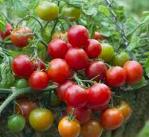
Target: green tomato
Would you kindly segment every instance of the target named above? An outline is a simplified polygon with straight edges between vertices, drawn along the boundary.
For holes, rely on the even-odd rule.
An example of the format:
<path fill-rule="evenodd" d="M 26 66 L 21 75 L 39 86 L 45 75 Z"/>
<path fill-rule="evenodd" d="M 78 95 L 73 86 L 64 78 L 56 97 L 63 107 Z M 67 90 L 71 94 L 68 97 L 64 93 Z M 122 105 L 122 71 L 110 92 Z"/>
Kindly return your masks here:
<path fill-rule="evenodd" d="M 26 88 L 28 85 L 28 83 L 26 79 L 20 79 L 15 83 L 15 87 L 20 89 L 21 88 Z"/>
<path fill-rule="evenodd" d="M 70 7 L 65 7 L 62 12 L 62 14 L 63 16 L 68 18 L 72 21 L 76 20 L 80 17 L 81 13 L 81 12 L 80 8 Z"/>
<path fill-rule="evenodd" d="M 114 56 L 115 52 L 114 53 L 114 49 L 110 44 L 104 43 L 102 45 L 102 51 L 100 55 L 100 59 L 101 58 L 106 62 L 107 62 L 111 61 Z"/>
<path fill-rule="evenodd" d="M 8 129 L 12 132 L 20 132 L 24 129 L 25 125 L 25 120 L 23 116 L 16 114 L 13 115 L 8 118 Z"/>
<path fill-rule="evenodd" d="M 56 106 L 60 105 L 61 102 L 60 101 L 57 95 L 53 92 L 51 92 L 50 105 L 52 106 Z"/>
<path fill-rule="evenodd" d="M 42 19 L 46 21 L 50 21 L 56 19 L 58 17 L 59 11 L 59 7 L 54 3 L 47 1 L 41 1 L 38 5 L 35 10 L 37 15 Z"/>
<path fill-rule="evenodd" d="M 119 53 L 121 54 L 115 56 L 113 60 L 113 64 L 119 66 L 123 66 L 125 63 L 126 62 L 131 58 L 129 57 L 128 53 L 124 52 Z"/>

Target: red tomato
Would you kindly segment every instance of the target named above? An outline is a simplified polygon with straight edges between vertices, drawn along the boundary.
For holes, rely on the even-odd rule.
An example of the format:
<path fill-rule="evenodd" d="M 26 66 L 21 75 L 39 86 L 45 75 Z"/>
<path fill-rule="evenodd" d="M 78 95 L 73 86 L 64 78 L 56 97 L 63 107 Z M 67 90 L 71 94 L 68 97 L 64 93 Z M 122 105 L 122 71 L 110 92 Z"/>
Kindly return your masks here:
<path fill-rule="evenodd" d="M 37 104 L 35 102 L 28 100 L 19 100 L 18 102 L 17 100 L 16 111 L 16 112 L 20 114 L 24 117 L 25 117 L 26 120 L 28 120 L 30 112 L 34 109 L 37 108 Z"/>
<path fill-rule="evenodd" d="M 140 81 L 141 81 L 143 74 L 143 69 L 141 64 L 140 64 L 136 61 L 128 61 L 124 64 L 124 68 L 126 72 L 127 78 L 126 80 L 128 84 L 135 84 L 139 82 Z"/>
<path fill-rule="evenodd" d="M 41 59 L 36 59 L 38 60 L 33 60 L 34 68 L 34 70 L 45 70 L 46 69 L 46 65 L 45 64 Z"/>
<path fill-rule="evenodd" d="M 16 46 L 22 48 L 20 47 L 24 47 L 27 46 L 30 39 L 32 39 L 33 34 L 31 29 L 26 27 L 21 27 L 23 28 L 18 28 L 12 31 L 11 34 L 10 38 L 11 38 L 12 43 Z"/>
<path fill-rule="evenodd" d="M 27 55 L 19 55 L 15 57 L 12 62 L 12 69 L 15 74 L 16 75 L 20 77 L 29 77 L 32 73 L 34 70 L 34 66 L 30 59 Z"/>
<path fill-rule="evenodd" d="M 71 72 L 69 67 L 65 60 L 57 58 L 58 59 L 53 59 L 49 64 L 48 73 L 49 79 L 53 81 L 58 83 L 62 83 L 66 81 L 70 76 Z"/>
<path fill-rule="evenodd" d="M 113 130 L 119 128 L 122 124 L 124 120 L 124 117 L 121 111 L 115 108 L 110 108 L 108 109 L 104 112 L 103 112 L 101 116 L 101 121 L 100 119 L 102 127 L 106 129 L 107 130 Z"/>
<path fill-rule="evenodd" d="M 74 84 L 76 84 L 72 81 L 66 81 L 66 82 L 59 86 L 57 90 L 57 94 L 60 100 L 63 101 L 64 101 L 65 97 L 64 96 L 67 89 Z"/>
<path fill-rule="evenodd" d="M 65 95 L 65 101 L 67 104 L 68 105 L 77 108 L 75 107 L 79 108 L 84 107 L 87 103 L 87 94 L 86 90 L 81 87 L 82 86 L 77 85 L 73 85 L 69 87 L 65 93 L 64 97 Z"/>
<path fill-rule="evenodd" d="M 32 73 L 29 79 L 29 84 L 31 88 L 37 90 L 41 90 L 47 87 L 48 85 L 48 80 L 49 82 L 48 76 L 46 72 L 38 71 L 36 71 Z"/>
<path fill-rule="evenodd" d="M 10 35 L 12 30 L 12 28 L 11 24 L 7 23 L 6 25 L 6 29 L 5 32 L 0 31 L 0 35 L 2 39 L 4 39 Z"/>
<path fill-rule="evenodd" d="M 77 70 L 83 69 L 87 67 L 89 63 L 89 61 L 88 57 L 86 53 L 83 49 L 71 48 L 71 50 L 70 48 L 66 54 L 65 59 L 68 64 L 72 69 Z"/>
<path fill-rule="evenodd" d="M 95 112 L 102 112 L 109 108 L 108 104 L 105 104 L 105 105 L 93 108 L 92 111 Z"/>
<path fill-rule="evenodd" d="M 86 70 L 86 74 L 89 79 L 96 78 L 94 79 L 98 81 L 101 80 L 105 80 L 106 75 L 107 67 L 104 62 L 100 61 L 95 61 L 93 62 L 92 62 L 88 68 Z"/>
<path fill-rule="evenodd" d="M 89 33 L 87 29 L 88 28 L 83 27 L 85 26 L 78 25 L 74 25 L 76 26 L 72 26 L 68 31 L 68 35 L 66 36 L 68 36 L 68 40 L 70 44 L 74 47 L 82 47 L 86 45 L 88 41 L 89 37 Z"/>
<path fill-rule="evenodd" d="M 93 109 L 94 108 L 95 108 L 108 104 L 111 98 L 112 93 L 110 89 L 107 85 L 99 83 L 97 83 L 95 84 L 87 90 L 88 96 L 88 107 Z"/>
<path fill-rule="evenodd" d="M 48 45 L 48 53 L 51 57 L 56 58 L 64 58 L 66 53 L 68 49 L 67 42 L 66 44 L 63 40 L 59 39 L 54 39 L 56 40 L 52 40 Z"/>
<path fill-rule="evenodd" d="M 101 52 L 102 49 L 101 46 L 97 40 L 93 39 L 89 39 L 88 42 L 87 46 L 85 48 L 86 54 L 87 52 L 88 57 L 93 58 L 95 58 L 99 56 Z"/>
<path fill-rule="evenodd" d="M 96 32 L 95 31 L 94 36 L 93 38 L 97 40 L 104 40 L 105 38 L 106 37 L 102 35 L 98 32 Z"/>
<path fill-rule="evenodd" d="M 106 76 L 108 85 L 109 85 L 113 87 L 119 87 L 124 85 L 126 80 L 126 73 L 125 69 L 121 68 L 123 67 L 116 66 L 111 68 L 107 71 Z"/>
<path fill-rule="evenodd" d="M 91 119 L 91 113 L 92 113 L 90 109 L 82 108 L 75 108 L 68 106 L 67 108 L 67 112 L 68 114 L 72 114 L 72 112 L 75 117 L 80 123 L 81 124 L 83 124 L 87 122 Z"/>

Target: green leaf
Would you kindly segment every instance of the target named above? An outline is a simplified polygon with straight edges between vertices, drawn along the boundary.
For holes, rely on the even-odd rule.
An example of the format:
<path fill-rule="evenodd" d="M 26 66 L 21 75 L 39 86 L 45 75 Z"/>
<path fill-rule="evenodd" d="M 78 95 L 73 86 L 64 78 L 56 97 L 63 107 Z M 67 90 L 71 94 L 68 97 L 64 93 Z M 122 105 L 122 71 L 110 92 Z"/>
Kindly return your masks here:
<path fill-rule="evenodd" d="M 145 72 L 148 78 L 149 78 L 149 55 L 148 58 L 145 64 Z"/>
<path fill-rule="evenodd" d="M 105 15 L 106 16 L 110 16 L 110 13 L 108 7 L 107 7 L 103 5 L 99 5 L 98 9 L 100 13 Z"/>

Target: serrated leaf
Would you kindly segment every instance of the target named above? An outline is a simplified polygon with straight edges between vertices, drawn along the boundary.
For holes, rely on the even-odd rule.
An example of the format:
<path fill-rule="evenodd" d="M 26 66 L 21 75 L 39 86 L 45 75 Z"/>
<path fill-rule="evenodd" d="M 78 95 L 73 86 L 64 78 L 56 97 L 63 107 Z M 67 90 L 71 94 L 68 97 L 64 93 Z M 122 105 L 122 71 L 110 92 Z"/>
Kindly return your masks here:
<path fill-rule="evenodd" d="M 110 16 L 110 13 L 108 7 L 107 7 L 103 5 L 99 5 L 98 9 L 100 13 L 104 14 L 106 16 Z"/>

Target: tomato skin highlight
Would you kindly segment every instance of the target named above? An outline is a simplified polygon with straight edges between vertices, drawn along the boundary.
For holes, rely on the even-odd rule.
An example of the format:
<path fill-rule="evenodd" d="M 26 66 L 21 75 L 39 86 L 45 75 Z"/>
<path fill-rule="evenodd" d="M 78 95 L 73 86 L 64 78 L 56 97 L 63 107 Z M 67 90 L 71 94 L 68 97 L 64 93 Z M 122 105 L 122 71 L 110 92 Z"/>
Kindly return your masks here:
<path fill-rule="evenodd" d="M 143 69 L 141 64 L 140 64 L 136 61 L 127 61 L 124 65 L 123 69 L 124 68 L 125 69 L 127 77 L 126 80 L 127 83 L 131 85 L 136 84 L 140 81 L 141 81 L 141 80 L 143 76 Z"/>
<path fill-rule="evenodd" d="M 82 126 L 81 133 L 82 137 L 100 137 L 102 133 L 103 129 L 98 121 L 92 120 L 90 121 L 89 121 L 83 125 Z"/>
<path fill-rule="evenodd" d="M 76 108 L 80 108 L 85 107 L 85 106 L 87 103 L 87 94 L 86 90 L 81 87 L 82 86 L 77 85 L 73 85 L 69 87 L 65 93 L 64 97 L 65 95 L 65 101 L 67 104 L 68 105 Z"/>
<path fill-rule="evenodd" d="M 97 83 L 95 84 L 87 90 L 88 98 L 88 105 L 87 103 L 88 108 L 89 108 L 93 109 L 101 106 L 106 105 L 108 104 L 111 98 L 112 94 L 111 90 L 110 89 L 107 85 L 99 83 Z"/>
<path fill-rule="evenodd" d="M 64 96 L 67 89 L 74 84 L 76 84 L 72 81 L 66 81 L 66 82 L 59 86 L 57 90 L 57 94 L 60 100 L 63 101 L 65 100 L 65 96 Z"/>
<path fill-rule="evenodd" d="M 103 128 L 105 128 L 107 130 L 114 130 L 120 127 L 122 124 L 124 120 L 124 116 L 123 116 L 122 112 L 115 108 L 110 108 L 106 110 L 102 113 L 100 121 Z"/>
<path fill-rule="evenodd" d="M 32 30 L 30 28 L 26 27 L 21 27 L 23 28 L 18 28 L 13 30 L 11 33 L 10 37 L 13 44 L 18 47 L 23 48 L 21 47 L 26 47 L 28 44 L 30 39 L 31 40 L 33 36 Z"/>
<path fill-rule="evenodd" d="M 36 108 L 37 108 L 37 104 L 34 102 L 27 99 L 22 99 L 24 100 L 18 100 L 17 103 L 16 108 L 15 108 L 17 113 L 21 114 L 28 122 L 29 115 L 32 110 Z"/>
<path fill-rule="evenodd" d="M 48 54 L 53 58 L 64 58 L 66 53 L 68 49 L 68 46 L 67 45 L 63 40 L 59 39 L 54 39 L 56 40 L 52 40 L 48 45 Z"/>
<path fill-rule="evenodd" d="M 62 118 L 59 123 L 58 126 L 58 130 L 61 137 L 79 137 L 79 136 L 81 129 L 79 122 L 76 120 L 69 120 L 69 117 L 65 116 L 67 117 Z"/>
<path fill-rule="evenodd" d="M 123 67 L 116 66 L 111 68 L 107 71 L 106 76 L 108 85 L 112 86 L 113 87 L 119 87 L 124 85 L 126 81 L 126 73 L 125 69 L 121 68 Z"/>
<path fill-rule="evenodd" d="M 39 90 L 45 89 L 48 85 L 49 80 L 48 77 L 47 73 L 45 72 L 40 71 L 36 71 L 32 73 L 29 79 L 29 84 L 32 89 Z"/>
<path fill-rule="evenodd" d="M 108 69 L 107 68 L 107 67 L 104 62 L 100 61 L 95 61 L 91 63 L 88 67 L 85 72 L 86 72 L 86 76 L 90 79 L 95 78 L 96 81 L 103 80 L 105 80 L 106 76 L 106 73 Z"/>
<path fill-rule="evenodd" d="M 26 55 L 19 55 L 15 57 L 12 62 L 12 69 L 16 76 L 23 77 L 25 78 L 28 77 L 33 73 L 34 69 L 33 63 L 31 62 L 30 58 Z"/>
<path fill-rule="evenodd" d="M 83 49 L 71 48 L 70 48 L 66 54 L 65 59 L 68 64 L 70 67 L 71 68 L 75 70 L 78 70 L 86 68 L 89 64 L 89 60 L 87 55 L 85 51 Z"/>
<path fill-rule="evenodd" d="M 89 37 L 89 33 L 87 29 L 88 28 L 83 27 L 85 26 L 77 25 L 72 26 L 68 31 L 68 34 L 67 35 L 69 43 L 74 47 L 84 47 L 88 42 Z"/>
<path fill-rule="evenodd" d="M 72 112 L 75 117 L 80 123 L 81 124 L 83 124 L 89 121 L 91 118 L 92 111 L 90 109 L 84 108 L 74 108 L 70 106 L 67 106 L 67 112 L 68 114 L 72 114 Z"/>
<path fill-rule="evenodd" d="M 59 7 L 54 3 L 47 1 L 40 1 L 35 10 L 37 15 L 42 19 L 46 21 L 50 21 L 56 19 L 58 17 L 59 11 Z"/>
<path fill-rule="evenodd" d="M 66 61 L 62 59 L 56 58 L 57 59 L 53 59 L 50 63 L 49 61 L 49 67 L 47 72 L 49 77 L 49 79 L 53 81 L 61 84 L 63 83 L 70 77 L 71 73 L 70 69 Z"/>
<path fill-rule="evenodd" d="M 52 125 L 54 120 L 52 112 L 50 110 L 43 108 L 37 108 L 32 111 L 31 112 L 29 116 L 29 122 L 32 128 L 37 131 L 41 131 L 40 132 L 48 130 Z"/>
<path fill-rule="evenodd" d="M 87 46 L 85 48 L 86 54 L 87 52 L 88 57 L 93 58 L 95 58 L 99 56 L 101 52 L 102 49 L 101 46 L 97 40 L 93 39 L 89 39 L 88 42 Z"/>

